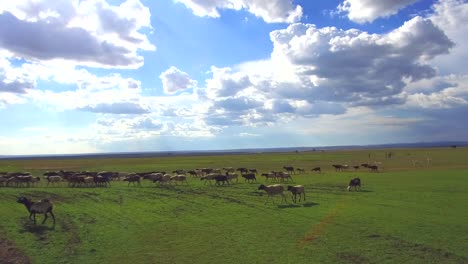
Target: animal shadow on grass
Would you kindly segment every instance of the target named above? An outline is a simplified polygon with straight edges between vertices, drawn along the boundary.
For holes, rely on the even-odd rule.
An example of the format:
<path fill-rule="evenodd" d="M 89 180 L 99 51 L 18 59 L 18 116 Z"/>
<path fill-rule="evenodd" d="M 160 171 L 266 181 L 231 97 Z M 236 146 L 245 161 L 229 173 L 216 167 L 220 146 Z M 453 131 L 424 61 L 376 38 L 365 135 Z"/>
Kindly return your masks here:
<path fill-rule="evenodd" d="M 28 219 L 29 220 L 23 221 L 22 227 L 23 228 L 19 230 L 20 233 L 24 233 L 26 232 L 34 234 L 38 239 L 39 240 L 46 240 L 48 232 L 56 230 L 55 229 L 55 224 L 49 225 L 34 224 L 33 222 Z"/>
<path fill-rule="evenodd" d="M 278 208 L 282 209 L 287 208 L 295 208 L 308 207 L 312 207 L 320 204 L 312 202 L 306 202 L 308 203 L 299 204 L 301 203 L 293 204 L 282 204 L 278 205 Z"/>

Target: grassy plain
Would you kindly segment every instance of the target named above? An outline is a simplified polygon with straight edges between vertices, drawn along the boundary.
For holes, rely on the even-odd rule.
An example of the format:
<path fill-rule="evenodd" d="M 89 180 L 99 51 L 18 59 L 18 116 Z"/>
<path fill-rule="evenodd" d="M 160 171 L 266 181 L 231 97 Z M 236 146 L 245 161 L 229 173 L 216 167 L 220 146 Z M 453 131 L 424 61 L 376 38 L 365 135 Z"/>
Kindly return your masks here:
<path fill-rule="evenodd" d="M 123 182 L 112 182 L 111 188 L 84 188 L 46 187 L 44 183 L 34 188 L 0 188 L 0 237 L 28 257 L 32 263 L 450 263 L 468 263 L 468 148 L 428 148 L 418 149 L 368 150 L 200 156 L 181 156 L 146 158 L 125 158 L 0 160 L 0 171 L 29 171 L 39 176 L 45 171 L 60 170 L 120 171 L 135 172 L 158 170 L 191 169 L 202 167 L 243 167 L 256 168 L 261 172 L 280 169 L 284 165 L 306 168 L 308 173 L 294 176 L 295 183 L 306 186 L 307 201 L 297 204 L 279 204 L 280 199 L 265 205 L 266 195 L 257 190 L 259 184 L 238 183 L 231 186 L 207 186 L 197 179 L 189 179 L 189 186 L 159 187 L 150 182 L 143 182 L 142 187 L 129 187 Z M 28 196 L 34 198 L 50 198 L 55 204 L 56 224 L 32 225 L 25 208 L 15 201 L 18 196 Z M 375 161 L 382 162 L 382 172 L 372 173 L 365 170 L 338 172 L 332 170 L 332 163 L 358 164 Z M 346 186 L 351 177 L 360 177 L 363 185 L 361 192 L 346 192 Z M 322 166 L 323 174 L 311 173 L 310 168 Z M 388 150 L 395 154 L 391 160 L 384 157 Z M 418 160 L 421 166 L 413 166 L 412 160 Z M 264 183 L 265 179 L 259 176 L 259 182 Z M 427 166 L 427 157 L 432 160 Z"/>

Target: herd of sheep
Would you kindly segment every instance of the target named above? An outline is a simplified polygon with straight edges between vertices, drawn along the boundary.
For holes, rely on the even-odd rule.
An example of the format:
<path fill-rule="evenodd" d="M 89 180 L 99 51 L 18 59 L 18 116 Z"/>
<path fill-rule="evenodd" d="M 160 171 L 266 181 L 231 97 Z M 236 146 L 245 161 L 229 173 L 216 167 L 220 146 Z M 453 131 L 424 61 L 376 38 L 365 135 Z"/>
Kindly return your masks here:
<path fill-rule="evenodd" d="M 148 180 L 160 185 L 188 185 L 187 177 L 197 178 L 207 184 L 218 186 L 238 183 L 240 176 L 247 183 L 253 183 L 257 182 L 258 171 L 254 169 L 226 167 L 222 169 L 203 168 L 192 170 L 175 170 L 170 174 L 163 171 L 156 171 L 135 173 L 113 172 L 105 171 L 101 172 L 79 171 L 66 171 L 62 170 L 54 172 L 44 172 L 43 177 L 49 186 L 57 186 L 55 185 L 66 183 L 68 187 L 110 187 L 112 181 L 121 181 L 128 182 L 128 185 L 140 186 L 142 180 Z M 267 198 L 265 204 L 270 200 L 274 203 L 273 196 L 282 196 L 281 202 L 287 202 L 284 192 L 287 190 L 291 193 L 291 198 L 294 203 L 304 201 L 306 197 L 304 185 L 288 185 L 286 189 L 281 183 L 293 182 L 292 174 L 299 172 L 305 172 L 305 170 L 300 168 L 295 169 L 291 166 L 283 166 L 284 171 L 272 171 L 260 174 L 265 178 L 266 182 L 275 183 L 268 185 L 261 184 L 257 190 L 264 190 L 267 194 Z M 0 187 L 34 187 L 40 182 L 41 177 L 34 176 L 30 173 L 26 172 L 0 172 Z M 21 197 L 16 202 L 24 204 L 30 215 L 28 217 L 36 223 L 36 213 L 44 214 L 43 224 L 50 214 L 55 224 L 55 217 L 52 211 L 53 205 L 47 198 L 36 202 L 31 201 L 25 197 Z M 354 178 L 349 182 L 348 191 L 352 189 L 357 190 L 361 187 L 361 182 L 359 178 Z M 314 172 L 321 172 L 320 166 L 310 170 Z"/>

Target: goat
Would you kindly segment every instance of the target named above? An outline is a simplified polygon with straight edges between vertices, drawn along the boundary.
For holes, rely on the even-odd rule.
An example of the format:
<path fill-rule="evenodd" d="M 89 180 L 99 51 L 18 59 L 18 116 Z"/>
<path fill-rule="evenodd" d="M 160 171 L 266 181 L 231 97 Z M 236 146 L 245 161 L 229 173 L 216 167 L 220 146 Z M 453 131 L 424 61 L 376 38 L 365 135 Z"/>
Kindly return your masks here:
<path fill-rule="evenodd" d="M 295 204 L 297 200 L 296 197 L 298 194 L 299 196 L 299 203 L 301 200 L 302 195 L 304 199 L 303 199 L 305 202 L 305 193 L 304 186 L 300 185 L 295 185 L 297 186 L 288 186 L 287 189 L 289 191 L 292 193 L 292 199 Z"/>
<path fill-rule="evenodd" d="M 268 195 L 267 201 L 264 203 L 266 204 L 272 196 L 277 195 L 281 195 L 282 197 L 282 201 L 284 200 L 286 203 L 286 198 L 283 192 L 284 192 L 284 188 L 282 185 L 278 184 L 270 185 L 266 186 L 262 184 L 258 188 L 258 190 L 264 190 Z M 274 204 L 274 200 L 272 200 L 273 202 Z"/>
<path fill-rule="evenodd" d="M 355 178 L 351 180 L 350 181 L 348 187 L 347 186 L 348 191 L 351 191 L 351 189 L 353 186 L 355 191 L 356 190 L 359 188 L 360 191 L 361 186 L 361 182 L 360 178 Z"/>
<path fill-rule="evenodd" d="M 36 213 L 44 214 L 44 219 L 42 223 L 43 225 L 48 217 L 47 215 L 49 212 L 52 217 L 54 225 L 55 223 L 55 217 L 52 211 L 53 207 L 53 204 L 47 199 L 40 200 L 39 202 L 33 202 L 28 199 L 25 197 L 21 197 L 16 201 L 19 203 L 24 204 L 30 214 L 29 219 L 34 221 L 34 224 L 36 224 Z M 33 219 L 30 218 L 33 217 Z"/>

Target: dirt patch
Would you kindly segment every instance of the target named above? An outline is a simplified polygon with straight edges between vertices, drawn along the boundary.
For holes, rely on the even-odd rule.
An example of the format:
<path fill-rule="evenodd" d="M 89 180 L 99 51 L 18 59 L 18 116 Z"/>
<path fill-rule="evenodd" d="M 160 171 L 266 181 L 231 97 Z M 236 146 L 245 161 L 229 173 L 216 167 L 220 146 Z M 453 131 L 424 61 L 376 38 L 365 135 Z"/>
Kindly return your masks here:
<path fill-rule="evenodd" d="M 324 217 L 317 225 L 313 226 L 311 230 L 307 233 L 306 233 L 304 237 L 298 241 L 297 245 L 301 248 L 305 246 L 308 243 L 313 241 L 319 236 L 324 233 L 324 232 L 330 223 L 331 224 L 336 216 L 346 205 L 346 202 L 347 201 L 343 200 L 334 208 L 326 215 Z"/>
<path fill-rule="evenodd" d="M 0 259 L 2 264 L 28 264 L 32 263 L 28 257 L 16 247 L 14 243 L 5 239 L 1 238 L 0 239 Z"/>

